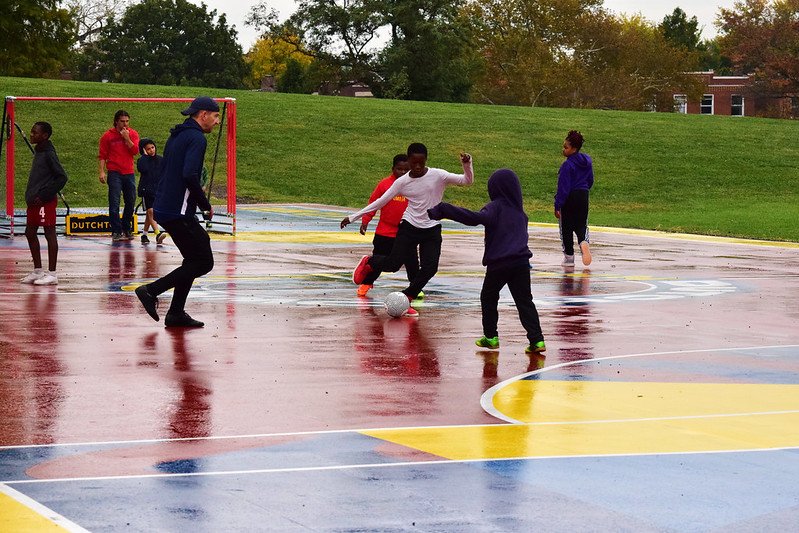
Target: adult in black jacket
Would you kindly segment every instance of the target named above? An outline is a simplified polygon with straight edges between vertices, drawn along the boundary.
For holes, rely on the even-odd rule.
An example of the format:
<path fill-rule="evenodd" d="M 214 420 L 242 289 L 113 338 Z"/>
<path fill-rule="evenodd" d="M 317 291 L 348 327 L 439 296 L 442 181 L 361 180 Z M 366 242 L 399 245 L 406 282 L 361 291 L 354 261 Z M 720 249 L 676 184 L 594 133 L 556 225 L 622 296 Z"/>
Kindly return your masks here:
<path fill-rule="evenodd" d="M 182 265 L 165 276 L 151 283 L 138 287 L 135 291 L 145 309 L 154 320 L 160 320 L 157 311 L 158 295 L 174 287 L 170 308 L 165 317 L 165 327 L 201 327 L 205 324 L 189 316 L 184 309 L 187 297 L 195 278 L 210 272 L 214 263 L 209 237 L 196 217 L 196 209 L 200 208 L 204 219 L 211 220 L 212 208 L 202 189 L 200 181 L 207 142 L 204 134 L 210 133 L 219 122 L 219 105 L 209 97 L 198 97 L 181 113 L 190 117 L 172 129 L 164 150 L 162 172 L 153 208 L 156 221 L 167 231 L 184 258 Z"/>

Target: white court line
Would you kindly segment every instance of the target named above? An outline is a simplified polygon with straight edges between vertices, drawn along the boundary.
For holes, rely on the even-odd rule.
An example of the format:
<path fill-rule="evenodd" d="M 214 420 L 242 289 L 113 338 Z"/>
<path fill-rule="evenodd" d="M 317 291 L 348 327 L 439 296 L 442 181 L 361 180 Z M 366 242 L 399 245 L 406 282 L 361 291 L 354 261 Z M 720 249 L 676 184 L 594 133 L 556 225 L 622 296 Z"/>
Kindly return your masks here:
<path fill-rule="evenodd" d="M 773 345 L 771 346 L 762 346 L 731 348 L 723 348 L 651 352 L 612 356 L 566 362 L 550 366 L 546 366 L 540 369 L 515 376 L 499 383 L 485 391 L 481 397 L 481 407 L 491 416 L 512 424 L 526 424 L 507 416 L 494 407 L 493 402 L 494 396 L 503 388 L 511 384 L 529 377 L 569 366 L 620 359 L 674 354 L 678 355 L 685 354 L 757 350 L 784 348 L 799 348 L 799 345 Z M 632 422 L 638 419 L 627 419 Z"/>
<path fill-rule="evenodd" d="M 69 532 L 76 533 L 89 533 L 87 530 L 78 525 L 33 499 L 4 484 L 0 483 L 0 493 L 4 494 L 14 500 Z"/>
<path fill-rule="evenodd" d="M 303 467 L 295 467 L 205 472 L 150 474 L 143 474 L 112 476 L 101 476 L 66 478 L 9 480 L 2 484 L 10 485 L 95 481 L 137 480 L 146 479 L 229 476 L 234 475 L 294 473 L 310 472 L 341 471 L 363 469 L 390 468 L 397 467 L 420 467 L 430 465 L 455 465 L 481 463 L 499 463 L 513 461 L 595 458 L 634 457 L 742 453 L 757 453 L 794 450 L 799 450 L 799 447 L 787 447 L 705 451 L 602 454 L 560 455 L 538 456 L 522 456 L 499 458 L 425 460 L 390 463 L 375 463 Z"/>

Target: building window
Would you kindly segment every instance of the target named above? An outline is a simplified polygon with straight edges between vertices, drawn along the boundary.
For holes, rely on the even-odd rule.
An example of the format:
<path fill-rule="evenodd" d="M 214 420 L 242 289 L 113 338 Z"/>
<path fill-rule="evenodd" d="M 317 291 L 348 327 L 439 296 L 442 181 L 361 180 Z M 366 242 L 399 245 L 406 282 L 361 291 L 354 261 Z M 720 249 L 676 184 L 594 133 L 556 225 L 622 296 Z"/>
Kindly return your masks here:
<path fill-rule="evenodd" d="M 713 114 L 713 108 L 714 98 L 712 94 L 703 95 L 700 105 L 700 114 Z"/>
<path fill-rule="evenodd" d="M 681 94 L 676 94 L 672 97 L 674 98 L 674 112 L 683 114 L 687 114 L 687 95 Z"/>
<path fill-rule="evenodd" d="M 732 95 L 731 100 L 731 116 L 744 116 L 744 97 L 741 95 Z"/>

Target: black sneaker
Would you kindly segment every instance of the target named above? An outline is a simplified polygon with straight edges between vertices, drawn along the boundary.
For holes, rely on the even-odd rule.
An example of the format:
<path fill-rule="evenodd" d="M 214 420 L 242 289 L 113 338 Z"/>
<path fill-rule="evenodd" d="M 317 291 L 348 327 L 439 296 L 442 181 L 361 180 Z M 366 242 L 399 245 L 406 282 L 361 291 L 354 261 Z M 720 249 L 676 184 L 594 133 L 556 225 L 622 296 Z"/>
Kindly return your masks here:
<path fill-rule="evenodd" d="M 136 288 L 135 292 L 147 313 L 156 321 L 160 321 L 157 312 L 158 301 L 156 297 L 150 294 L 145 285 L 143 285 Z"/>
<path fill-rule="evenodd" d="M 118 242 L 124 240 L 123 234 L 121 233 L 112 233 L 112 242 Z"/>
<path fill-rule="evenodd" d="M 141 237 L 141 243 L 143 244 L 147 244 L 151 242 L 146 234 L 142 234 Z"/>
<path fill-rule="evenodd" d="M 124 232 L 123 240 L 129 241 L 134 239 L 132 233 L 128 232 Z"/>
<path fill-rule="evenodd" d="M 195 328 L 204 327 L 204 323 L 194 319 L 184 312 L 167 312 L 165 319 L 165 327 L 188 327 Z"/>
<path fill-rule="evenodd" d="M 161 245 L 167 236 L 167 232 L 163 231 L 159 231 L 156 235 L 156 241 L 158 245 Z"/>

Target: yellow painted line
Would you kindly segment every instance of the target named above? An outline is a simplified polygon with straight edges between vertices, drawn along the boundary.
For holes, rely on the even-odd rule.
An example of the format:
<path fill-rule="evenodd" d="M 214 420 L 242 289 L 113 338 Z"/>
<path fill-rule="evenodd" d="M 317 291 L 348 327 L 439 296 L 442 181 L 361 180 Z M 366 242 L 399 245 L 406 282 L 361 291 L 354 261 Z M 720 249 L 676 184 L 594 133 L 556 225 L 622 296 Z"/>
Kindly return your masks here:
<path fill-rule="evenodd" d="M 799 385 L 647 383 L 521 380 L 502 388 L 493 398 L 494 408 L 511 419 L 519 420 L 523 424 L 468 427 L 416 428 L 368 431 L 364 434 L 453 460 L 496 459 L 503 458 L 705 452 L 799 447 Z"/>
<path fill-rule="evenodd" d="M 553 425 L 520 424 L 473 427 L 425 428 L 398 430 L 369 430 L 361 433 L 383 440 L 452 460 L 472 460 L 547 457 L 711 452 L 799 447 L 799 413 L 769 414 L 716 418 L 630 421 L 588 424 L 572 423 Z"/>
<path fill-rule="evenodd" d="M 696 416 L 784 411 L 799 411 L 799 385 L 712 383 L 609 382 L 587 381 L 519 380 L 502 387 L 493 397 L 493 407 L 500 413 L 511 419 L 526 423 L 555 422 L 583 422 L 587 421 Z"/>
<path fill-rule="evenodd" d="M 0 531 L 33 533 L 64 532 L 69 530 L 60 526 L 22 502 L 8 494 L 23 495 L 4 486 L 0 486 L 4 490 L 0 490 Z"/>
<path fill-rule="evenodd" d="M 239 231 L 235 236 L 229 235 L 214 235 L 213 240 L 232 240 L 248 242 L 295 243 L 332 244 L 361 244 L 365 246 L 372 246 L 372 235 L 361 235 L 356 231 L 352 232 L 343 230 L 339 232 L 333 231 L 315 231 L 287 230 L 285 231 Z M 450 235 L 466 235 L 475 234 L 475 232 L 452 230 L 448 230 L 443 233 Z"/>

